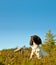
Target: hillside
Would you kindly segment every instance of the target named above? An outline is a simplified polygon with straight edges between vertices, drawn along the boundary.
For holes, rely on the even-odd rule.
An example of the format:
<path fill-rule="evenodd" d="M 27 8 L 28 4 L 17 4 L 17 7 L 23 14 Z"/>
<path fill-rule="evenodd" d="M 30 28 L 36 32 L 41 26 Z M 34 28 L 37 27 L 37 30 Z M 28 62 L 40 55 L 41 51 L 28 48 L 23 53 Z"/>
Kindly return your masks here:
<path fill-rule="evenodd" d="M 48 47 L 45 43 L 45 45 L 42 45 L 44 50 L 48 52 L 49 54 L 49 56 L 45 57 L 44 57 L 40 60 L 37 59 L 36 56 L 32 56 L 34 57 L 30 60 L 29 60 L 31 49 L 32 48 L 27 48 L 21 50 L 23 51 L 19 51 L 15 53 L 14 54 L 14 49 L 15 49 L 17 48 L 12 49 L 8 49 L 0 50 L 0 65 L 56 65 L 56 46 L 55 44 L 52 48 Z"/>

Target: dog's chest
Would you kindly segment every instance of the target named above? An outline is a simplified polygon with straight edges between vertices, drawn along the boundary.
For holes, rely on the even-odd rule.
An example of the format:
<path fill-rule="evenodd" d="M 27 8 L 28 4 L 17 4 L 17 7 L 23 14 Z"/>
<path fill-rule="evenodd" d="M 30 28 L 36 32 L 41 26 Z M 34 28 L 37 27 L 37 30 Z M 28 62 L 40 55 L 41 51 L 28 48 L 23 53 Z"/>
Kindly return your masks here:
<path fill-rule="evenodd" d="M 32 50 L 35 51 L 40 51 L 40 49 L 38 45 L 33 42 Z"/>

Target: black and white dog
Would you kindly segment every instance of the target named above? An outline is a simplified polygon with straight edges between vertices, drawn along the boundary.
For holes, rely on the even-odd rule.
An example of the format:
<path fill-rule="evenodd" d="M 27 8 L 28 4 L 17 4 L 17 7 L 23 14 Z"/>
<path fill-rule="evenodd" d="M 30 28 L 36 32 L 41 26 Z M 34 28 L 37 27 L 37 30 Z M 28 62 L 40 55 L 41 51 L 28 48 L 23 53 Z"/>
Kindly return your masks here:
<path fill-rule="evenodd" d="M 30 60 L 32 58 L 33 54 L 37 54 L 35 55 L 39 58 L 37 59 L 40 59 L 42 58 L 42 54 L 43 55 L 47 56 L 49 54 L 43 50 L 40 46 L 42 43 L 42 41 L 40 37 L 36 35 L 34 35 L 30 37 L 30 44 L 32 48 L 31 55 L 30 56 Z"/>

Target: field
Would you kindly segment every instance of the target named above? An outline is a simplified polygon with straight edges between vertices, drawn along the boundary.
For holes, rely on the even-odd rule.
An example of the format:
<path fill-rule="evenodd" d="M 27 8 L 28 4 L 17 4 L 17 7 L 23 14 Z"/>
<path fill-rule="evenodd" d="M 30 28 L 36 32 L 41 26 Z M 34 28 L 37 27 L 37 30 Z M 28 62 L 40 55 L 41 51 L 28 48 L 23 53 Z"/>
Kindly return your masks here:
<path fill-rule="evenodd" d="M 39 58 L 38 60 L 36 56 L 32 56 L 34 57 L 30 60 L 29 59 L 31 51 L 31 48 L 27 48 L 23 49 L 22 50 L 15 53 L 14 54 L 14 50 L 17 48 L 12 49 L 8 49 L 0 50 L 0 65 L 56 65 L 56 45 L 55 45 L 51 48 L 46 45 L 42 45 L 42 48 L 49 53 L 49 56 L 45 56 L 47 57 L 43 56 L 43 58 L 39 60 Z"/>

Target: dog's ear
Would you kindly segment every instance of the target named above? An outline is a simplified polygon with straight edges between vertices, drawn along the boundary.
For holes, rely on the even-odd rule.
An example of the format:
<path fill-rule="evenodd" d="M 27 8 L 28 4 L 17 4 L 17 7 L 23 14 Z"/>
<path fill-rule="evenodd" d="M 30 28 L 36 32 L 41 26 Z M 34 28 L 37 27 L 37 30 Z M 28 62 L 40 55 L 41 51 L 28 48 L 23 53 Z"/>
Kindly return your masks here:
<path fill-rule="evenodd" d="M 30 40 L 30 45 L 33 45 L 33 37 L 31 35 Z"/>
<path fill-rule="evenodd" d="M 33 41 L 34 42 L 38 45 L 42 44 L 42 41 L 40 37 L 36 35 L 33 35 L 33 39 L 32 37 Z"/>

